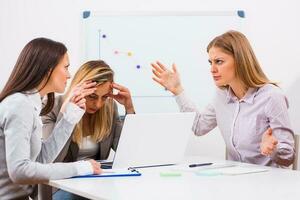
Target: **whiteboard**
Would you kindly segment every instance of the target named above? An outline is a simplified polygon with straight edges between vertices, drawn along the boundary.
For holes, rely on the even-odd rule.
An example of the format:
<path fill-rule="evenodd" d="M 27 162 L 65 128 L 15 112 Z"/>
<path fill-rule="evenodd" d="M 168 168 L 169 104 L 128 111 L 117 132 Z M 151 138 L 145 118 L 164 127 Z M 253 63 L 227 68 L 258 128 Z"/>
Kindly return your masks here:
<path fill-rule="evenodd" d="M 172 63 L 176 63 L 181 76 L 182 83 L 185 89 L 188 94 L 198 106 L 202 107 L 209 103 L 215 92 L 215 87 L 210 72 L 210 68 L 206 47 L 213 38 L 229 30 L 237 30 L 242 31 L 243 20 L 245 15 L 243 11 L 220 11 L 186 12 L 143 12 L 129 13 L 127 12 L 109 13 L 85 11 L 83 14 L 83 27 L 85 60 L 102 59 L 111 66 L 115 73 L 115 82 L 123 85 L 130 89 L 135 107 L 136 112 L 142 113 L 165 112 L 178 112 L 178 108 L 171 93 L 167 91 L 152 80 L 152 75 L 150 63 L 158 60 L 170 67 Z"/>

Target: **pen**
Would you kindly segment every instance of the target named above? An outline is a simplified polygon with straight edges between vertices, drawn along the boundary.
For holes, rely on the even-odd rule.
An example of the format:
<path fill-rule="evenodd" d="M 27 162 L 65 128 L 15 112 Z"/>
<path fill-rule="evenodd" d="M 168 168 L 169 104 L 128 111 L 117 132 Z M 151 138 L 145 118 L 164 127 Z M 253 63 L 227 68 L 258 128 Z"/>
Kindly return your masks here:
<path fill-rule="evenodd" d="M 193 167 L 197 167 L 204 166 L 211 165 L 214 163 L 202 163 L 198 164 L 191 164 L 188 166 L 192 168 Z"/>
<path fill-rule="evenodd" d="M 141 166 L 130 167 L 127 169 L 133 169 L 131 168 L 138 169 L 145 168 L 156 167 L 171 166 L 176 164 L 161 164 L 159 165 L 155 165 Z"/>

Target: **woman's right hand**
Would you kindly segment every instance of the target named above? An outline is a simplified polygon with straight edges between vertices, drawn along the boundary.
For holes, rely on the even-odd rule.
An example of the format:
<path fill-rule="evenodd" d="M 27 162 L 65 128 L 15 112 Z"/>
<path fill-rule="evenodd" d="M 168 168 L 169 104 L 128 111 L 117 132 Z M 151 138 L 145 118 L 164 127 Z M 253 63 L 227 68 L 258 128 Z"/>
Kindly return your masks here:
<path fill-rule="evenodd" d="M 88 160 L 87 161 L 91 163 L 93 170 L 93 174 L 101 174 L 102 173 L 101 164 L 98 162 L 92 159 Z"/>
<path fill-rule="evenodd" d="M 272 129 L 270 128 L 268 128 L 264 133 L 262 137 L 262 140 L 260 146 L 262 156 L 263 155 L 268 156 L 272 154 L 276 149 L 278 142 L 278 141 L 274 135 L 272 133 Z"/>
<path fill-rule="evenodd" d="M 97 83 L 89 80 L 90 81 L 85 81 L 74 86 L 76 87 L 72 88 L 70 92 L 65 100 L 63 105 L 61 111 L 64 112 L 64 108 L 66 104 L 70 102 L 76 104 L 76 105 L 84 110 L 86 110 L 86 103 L 85 105 L 86 100 L 85 97 L 93 93 L 97 89 L 96 86 Z"/>
<path fill-rule="evenodd" d="M 175 95 L 179 95 L 183 90 L 182 86 L 181 85 L 179 74 L 178 72 L 175 64 L 172 65 L 172 70 L 167 69 L 163 64 L 158 61 L 155 63 L 151 63 L 152 69 L 153 75 L 154 73 L 153 80 L 155 81 L 164 87 Z"/>

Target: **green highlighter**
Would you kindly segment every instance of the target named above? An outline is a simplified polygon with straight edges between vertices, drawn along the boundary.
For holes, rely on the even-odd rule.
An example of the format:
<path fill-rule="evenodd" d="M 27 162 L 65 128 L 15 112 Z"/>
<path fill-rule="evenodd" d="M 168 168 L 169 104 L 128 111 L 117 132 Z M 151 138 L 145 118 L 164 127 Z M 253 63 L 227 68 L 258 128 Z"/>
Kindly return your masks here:
<path fill-rule="evenodd" d="M 178 177 L 182 175 L 181 173 L 177 172 L 160 172 L 160 177 Z"/>

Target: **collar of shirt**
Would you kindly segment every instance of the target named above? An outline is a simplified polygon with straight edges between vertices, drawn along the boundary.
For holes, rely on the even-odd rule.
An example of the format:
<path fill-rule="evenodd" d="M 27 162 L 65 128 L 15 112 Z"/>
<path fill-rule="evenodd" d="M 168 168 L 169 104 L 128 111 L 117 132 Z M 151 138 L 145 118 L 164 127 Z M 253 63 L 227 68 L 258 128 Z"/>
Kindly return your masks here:
<path fill-rule="evenodd" d="M 35 89 L 30 91 L 25 92 L 26 95 L 32 103 L 35 109 L 39 114 L 42 108 L 42 97 L 41 97 L 39 92 Z"/>
<path fill-rule="evenodd" d="M 239 100 L 235 95 L 230 87 L 227 90 L 227 95 L 226 97 L 227 103 L 233 103 L 237 101 L 242 102 L 248 103 L 249 104 L 253 104 L 254 98 L 256 95 L 258 88 L 249 88 L 246 93 L 244 97 L 243 98 Z"/>

